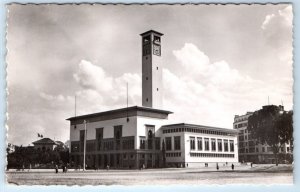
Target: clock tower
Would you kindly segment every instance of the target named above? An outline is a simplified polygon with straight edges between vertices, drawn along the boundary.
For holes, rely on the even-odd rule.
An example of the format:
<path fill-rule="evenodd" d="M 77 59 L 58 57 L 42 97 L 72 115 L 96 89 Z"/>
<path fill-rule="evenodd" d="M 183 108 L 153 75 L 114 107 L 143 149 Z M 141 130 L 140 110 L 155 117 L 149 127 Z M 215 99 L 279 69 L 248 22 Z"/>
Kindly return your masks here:
<path fill-rule="evenodd" d="M 142 106 L 153 108 L 162 109 L 162 67 L 161 38 L 163 34 L 153 30 L 150 30 L 141 34 L 142 38 Z"/>

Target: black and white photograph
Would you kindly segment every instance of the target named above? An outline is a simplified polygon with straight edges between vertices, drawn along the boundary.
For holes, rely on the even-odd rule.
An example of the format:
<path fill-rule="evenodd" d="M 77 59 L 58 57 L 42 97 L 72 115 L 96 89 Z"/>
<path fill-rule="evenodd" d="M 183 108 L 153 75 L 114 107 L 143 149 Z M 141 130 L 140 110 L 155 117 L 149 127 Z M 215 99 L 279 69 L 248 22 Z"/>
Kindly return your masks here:
<path fill-rule="evenodd" d="M 6 154 L 5 175 L 7 185 L 46 185 L 91 186 L 178 185 L 230 185 L 234 184 L 269 185 L 278 184 L 293 185 L 294 156 L 293 113 L 293 5 L 289 3 L 265 4 L 83 4 L 23 4 L 11 3 L 6 5 L 6 75 L 7 91 Z"/>

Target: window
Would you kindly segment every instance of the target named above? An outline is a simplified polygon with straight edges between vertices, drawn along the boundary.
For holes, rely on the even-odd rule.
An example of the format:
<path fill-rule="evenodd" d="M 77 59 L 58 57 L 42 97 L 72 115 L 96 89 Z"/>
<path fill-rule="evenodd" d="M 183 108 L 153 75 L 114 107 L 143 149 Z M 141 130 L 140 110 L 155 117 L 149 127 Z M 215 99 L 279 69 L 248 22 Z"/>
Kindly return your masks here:
<path fill-rule="evenodd" d="M 227 152 L 228 152 L 228 140 L 224 140 L 224 151 Z"/>
<path fill-rule="evenodd" d="M 180 150 L 180 136 L 175 136 L 174 139 L 174 149 L 176 150 Z"/>
<path fill-rule="evenodd" d="M 156 138 L 155 143 L 155 148 L 156 150 L 160 150 L 160 139 L 158 138 Z"/>
<path fill-rule="evenodd" d="M 148 130 L 148 149 L 153 149 L 153 132 L 150 128 L 150 130 Z"/>
<path fill-rule="evenodd" d="M 197 140 L 197 146 L 198 150 L 203 150 L 202 143 L 202 137 L 198 137 Z"/>
<path fill-rule="evenodd" d="M 211 139 L 211 147 L 212 151 L 216 151 L 216 139 Z"/>
<path fill-rule="evenodd" d="M 122 143 L 122 149 L 134 149 L 134 139 L 125 139 L 127 140 L 123 140 Z"/>
<path fill-rule="evenodd" d="M 171 137 L 166 137 L 166 150 L 172 150 L 172 144 Z"/>
<path fill-rule="evenodd" d="M 288 148 L 290 147 L 287 147 L 287 151 L 288 153 L 290 149 Z"/>
<path fill-rule="evenodd" d="M 96 128 L 96 136 L 97 150 L 101 150 L 102 146 L 103 132 L 103 128 Z"/>
<path fill-rule="evenodd" d="M 228 141 L 230 142 L 230 152 L 234 152 L 234 141 L 232 140 Z"/>
<path fill-rule="evenodd" d="M 209 138 L 204 138 L 205 144 L 205 150 L 208 151 L 209 151 Z"/>
<path fill-rule="evenodd" d="M 217 142 L 218 140 L 218 151 L 221 152 L 222 152 L 223 148 L 222 150 L 222 139 L 218 139 Z"/>
<path fill-rule="evenodd" d="M 195 137 L 190 137 L 190 148 L 191 150 L 195 150 Z"/>
<path fill-rule="evenodd" d="M 145 137 L 140 137 L 140 149 L 145 149 Z"/>

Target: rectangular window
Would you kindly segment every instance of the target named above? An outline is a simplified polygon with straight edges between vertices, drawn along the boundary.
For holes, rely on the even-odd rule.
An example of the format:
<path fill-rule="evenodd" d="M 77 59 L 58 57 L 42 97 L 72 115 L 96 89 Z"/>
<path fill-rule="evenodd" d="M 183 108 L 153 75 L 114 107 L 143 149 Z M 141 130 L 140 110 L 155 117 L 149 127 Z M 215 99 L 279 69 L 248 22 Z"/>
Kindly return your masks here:
<path fill-rule="evenodd" d="M 166 150 L 172 150 L 172 142 L 171 137 L 166 137 Z"/>
<path fill-rule="evenodd" d="M 145 149 L 145 139 L 146 141 L 145 137 L 140 137 L 140 149 Z"/>
<path fill-rule="evenodd" d="M 180 136 L 175 136 L 174 139 L 174 149 L 176 150 L 180 150 L 181 146 L 180 145 Z"/>
<path fill-rule="evenodd" d="M 211 139 L 211 149 L 212 151 L 216 151 L 216 139 Z"/>
<path fill-rule="evenodd" d="M 224 140 L 224 151 L 227 152 L 228 152 L 228 140 Z"/>
<path fill-rule="evenodd" d="M 97 150 L 101 150 L 102 146 L 100 145 L 102 145 L 103 133 L 103 128 L 96 128 L 96 136 Z"/>
<path fill-rule="evenodd" d="M 234 141 L 232 140 L 228 141 L 230 142 L 230 152 L 234 152 Z"/>
<path fill-rule="evenodd" d="M 222 150 L 222 139 L 219 139 L 217 140 L 218 144 L 218 151 L 221 152 L 222 152 L 223 148 Z"/>
<path fill-rule="evenodd" d="M 208 151 L 209 151 L 209 138 L 204 138 L 205 144 L 205 150 Z"/>
<path fill-rule="evenodd" d="M 156 138 L 155 141 L 155 148 L 156 150 L 160 150 L 160 138 Z"/>
<path fill-rule="evenodd" d="M 197 146 L 198 150 L 203 150 L 202 143 L 202 137 L 198 137 L 197 140 Z"/>
<path fill-rule="evenodd" d="M 190 148 L 191 150 L 195 150 L 195 137 L 190 137 Z"/>

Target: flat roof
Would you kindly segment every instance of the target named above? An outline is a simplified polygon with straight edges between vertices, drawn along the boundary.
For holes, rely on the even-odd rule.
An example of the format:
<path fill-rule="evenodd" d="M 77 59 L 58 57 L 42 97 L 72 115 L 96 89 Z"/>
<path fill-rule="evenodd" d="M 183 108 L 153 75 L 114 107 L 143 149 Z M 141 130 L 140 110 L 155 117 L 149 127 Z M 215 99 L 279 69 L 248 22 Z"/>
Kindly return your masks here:
<path fill-rule="evenodd" d="M 139 35 L 143 36 L 149 33 L 155 33 L 161 36 L 165 35 L 161 33 L 154 30 L 151 30 L 147 31 Z"/>
<path fill-rule="evenodd" d="M 71 117 L 65 120 L 71 120 L 69 121 L 75 120 L 87 118 L 100 117 L 108 116 L 127 113 L 131 116 L 136 115 L 137 115 L 138 117 L 139 113 L 132 113 L 135 112 L 148 112 L 156 114 L 167 115 L 172 114 L 173 112 L 165 110 L 151 108 L 147 107 L 137 106 L 131 106 L 133 107 L 129 107 L 106 111 L 95 113 L 88 114 L 84 115 Z"/>
<path fill-rule="evenodd" d="M 194 128 L 198 129 L 207 130 L 217 131 L 229 133 L 236 133 L 240 132 L 238 130 L 225 128 L 215 127 L 203 125 L 190 124 L 184 123 L 177 123 L 179 124 L 174 124 L 164 125 L 162 126 L 163 130 L 165 128 L 177 128 L 181 127 L 186 128 Z"/>

